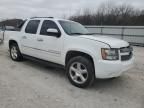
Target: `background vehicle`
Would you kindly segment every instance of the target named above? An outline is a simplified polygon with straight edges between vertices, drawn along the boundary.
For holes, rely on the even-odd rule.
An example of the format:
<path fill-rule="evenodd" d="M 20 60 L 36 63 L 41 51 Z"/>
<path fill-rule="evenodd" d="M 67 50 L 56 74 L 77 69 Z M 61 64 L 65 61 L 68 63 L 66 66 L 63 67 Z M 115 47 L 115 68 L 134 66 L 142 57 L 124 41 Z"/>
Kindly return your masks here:
<path fill-rule="evenodd" d="M 7 31 L 4 33 L 5 37 L 5 42 L 6 48 L 10 50 L 10 55 L 13 61 L 21 61 L 25 57 L 32 59 L 37 59 L 46 62 L 54 63 L 65 67 L 67 74 L 68 78 L 72 84 L 78 87 L 86 87 L 94 82 L 94 78 L 111 78 L 120 76 L 122 73 L 132 67 L 133 61 L 134 60 L 132 48 L 129 43 L 122 40 L 117 39 L 104 36 L 94 35 L 89 33 L 81 24 L 71 21 L 60 19 L 41 17 L 29 18 L 31 19 L 26 20 L 24 24 L 22 24 L 20 29 L 16 31 Z"/>
<path fill-rule="evenodd" d="M 2 43 L 3 39 L 4 31 L 2 27 L 0 27 L 0 43 Z"/>
<path fill-rule="evenodd" d="M 0 27 L 0 43 L 3 43 L 4 39 L 4 35 L 5 31 L 17 31 L 15 30 L 17 29 L 12 26 L 2 26 L 4 27 Z"/>

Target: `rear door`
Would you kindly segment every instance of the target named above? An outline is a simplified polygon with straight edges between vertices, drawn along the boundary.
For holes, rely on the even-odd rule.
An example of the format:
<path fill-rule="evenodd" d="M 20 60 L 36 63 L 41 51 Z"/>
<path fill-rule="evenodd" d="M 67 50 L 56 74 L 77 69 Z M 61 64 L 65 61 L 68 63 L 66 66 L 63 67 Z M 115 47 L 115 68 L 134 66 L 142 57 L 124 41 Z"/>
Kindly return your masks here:
<path fill-rule="evenodd" d="M 37 51 L 36 41 L 37 39 L 37 32 L 40 22 L 40 20 L 30 20 L 30 22 L 29 20 L 24 28 L 25 28 L 23 31 L 21 38 L 21 43 L 22 53 L 27 55 L 37 57 L 36 51 Z"/>

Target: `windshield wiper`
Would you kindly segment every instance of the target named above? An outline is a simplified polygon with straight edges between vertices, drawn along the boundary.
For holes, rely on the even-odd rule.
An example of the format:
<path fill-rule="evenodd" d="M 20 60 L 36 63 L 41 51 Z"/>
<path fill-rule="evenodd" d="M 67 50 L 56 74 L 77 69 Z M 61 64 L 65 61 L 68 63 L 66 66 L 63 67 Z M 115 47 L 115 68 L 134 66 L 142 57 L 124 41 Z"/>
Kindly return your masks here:
<path fill-rule="evenodd" d="M 94 35 L 96 33 L 70 33 L 70 35 Z"/>
<path fill-rule="evenodd" d="M 85 33 L 87 34 L 83 34 L 86 35 L 95 35 L 95 33 Z"/>
<path fill-rule="evenodd" d="M 84 35 L 86 34 L 80 33 L 70 33 L 70 35 Z"/>

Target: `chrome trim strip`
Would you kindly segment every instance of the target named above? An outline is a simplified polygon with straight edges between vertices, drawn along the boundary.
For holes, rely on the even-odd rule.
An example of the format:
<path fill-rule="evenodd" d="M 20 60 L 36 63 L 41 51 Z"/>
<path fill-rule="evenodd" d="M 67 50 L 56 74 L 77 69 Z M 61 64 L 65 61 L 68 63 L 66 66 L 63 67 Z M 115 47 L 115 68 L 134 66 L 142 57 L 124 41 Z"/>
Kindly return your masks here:
<path fill-rule="evenodd" d="M 27 46 L 23 45 L 22 46 L 24 47 L 33 49 L 42 51 L 55 54 L 60 55 L 61 55 L 61 52 L 60 51 L 50 50 L 46 51 L 48 50 L 44 50 L 40 49 Z"/>

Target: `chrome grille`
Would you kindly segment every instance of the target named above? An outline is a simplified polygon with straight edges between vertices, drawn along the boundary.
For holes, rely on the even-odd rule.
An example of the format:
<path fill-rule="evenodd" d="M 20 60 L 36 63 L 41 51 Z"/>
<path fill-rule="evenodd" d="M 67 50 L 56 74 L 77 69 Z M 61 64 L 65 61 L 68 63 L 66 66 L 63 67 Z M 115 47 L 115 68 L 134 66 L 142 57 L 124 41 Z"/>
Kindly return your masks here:
<path fill-rule="evenodd" d="M 133 51 L 133 48 L 130 46 L 126 47 L 120 48 L 120 53 L 131 52 Z"/>
<path fill-rule="evenodd" d="M 121 60 L 122 61 L 126 61 L 131 59 L 133 55 L 133 48 L 130 46 L 126 47 L 120 48 Z"/>

